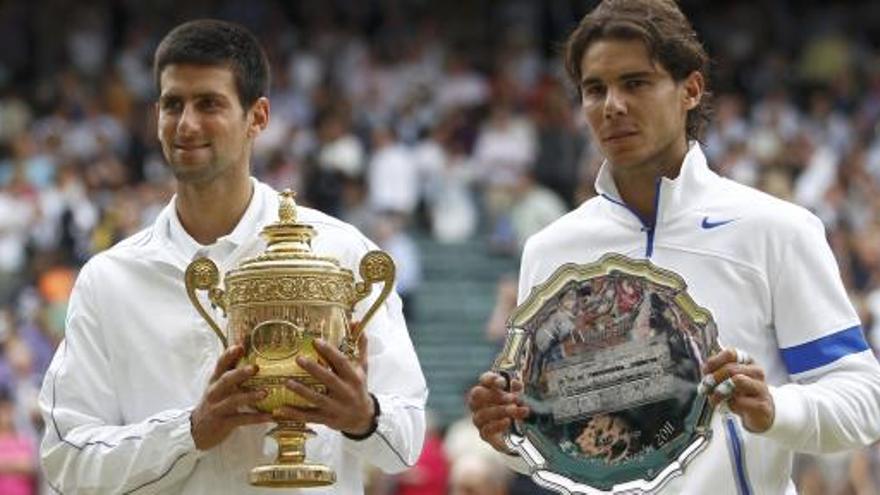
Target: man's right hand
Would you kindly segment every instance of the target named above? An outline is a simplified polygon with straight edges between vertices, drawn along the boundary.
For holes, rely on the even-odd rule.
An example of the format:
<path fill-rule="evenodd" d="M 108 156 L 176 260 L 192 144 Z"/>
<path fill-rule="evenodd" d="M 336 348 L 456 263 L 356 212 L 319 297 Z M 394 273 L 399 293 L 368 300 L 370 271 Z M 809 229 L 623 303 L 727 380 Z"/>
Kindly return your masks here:
<path fill-rule="evenodd" d="M 256 366 L 250 365 L 235 370 L 236 363 L 244 356 L 244 348 L 239 345 L 232 345 L 219 358 L 208 387 L 200 403 L 191 413 L 191 432 L 196 447 L 200 450 L 209 450 L 224 440 L 235 428 L 246 425 L 264 423 L 272 420 L 271 413 L 245 412 L 241 409 L 254 405 L 266 397 L 266 390 L 246 391 L 239 386 L 258 372 Z"/>
<path fill-rule="evenodd" d="M 512 425 L 514 420 L 521 420 L 527 418 L 530 409 L 524 405 L 519 395 L 523 388 L 522 381 L 512 379 L 510 392 L 505 390 L 507 384 L 505 378 L 493 372 L 487 372 L 480 376 L 478 385 L 472 388 L 469 394 L 468 405 L 473 415 L 472 419 L 480 434 L 481 438 L 500 452 L 509 453 L 510 449 L 505 444 L 504 435 Z"/>

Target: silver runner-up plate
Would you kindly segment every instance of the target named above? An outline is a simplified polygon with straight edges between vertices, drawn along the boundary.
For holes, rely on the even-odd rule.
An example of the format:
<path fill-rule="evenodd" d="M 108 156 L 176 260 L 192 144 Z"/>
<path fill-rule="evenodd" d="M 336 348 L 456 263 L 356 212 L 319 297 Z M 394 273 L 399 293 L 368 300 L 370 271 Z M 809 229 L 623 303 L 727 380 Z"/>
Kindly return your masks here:
<path fill-rule="evenodd" d="M 709 442 L 712 408 L 706 397 L 697 393 L 703 361 L 719 350 L 716 325 L 709 311 L 694 304 L 681 277 L 646 260 L 637 260 L 612 253 L 589 265 L 566 264 L 557 269 L 547 281 L 533 288 L 525 301 L 515 309 L 508 322 L 508 337 L 493 370 L 524 382 L 523 398 L 531 413 L 524 421 L 517 421 L 507 437 L 508 444 L 529 464 L 533 479 L 544 487 L 567 494 L 651 494 L 680 473 Z"/>

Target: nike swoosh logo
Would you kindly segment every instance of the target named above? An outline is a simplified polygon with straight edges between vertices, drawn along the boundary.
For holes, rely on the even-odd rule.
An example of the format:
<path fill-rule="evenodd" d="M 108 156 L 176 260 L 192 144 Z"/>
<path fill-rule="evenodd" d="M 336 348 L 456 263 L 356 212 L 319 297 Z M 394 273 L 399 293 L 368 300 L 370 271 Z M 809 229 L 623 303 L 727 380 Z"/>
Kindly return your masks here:
<path fill-rule="evenodd" d="M 722 226 L 735 221 L 737 219 L 730 219 L 712 222 L 709 219 L 709 217 L 704 217 L 701 225 L 704 230 L 712 229 L 717 227 Z"/>

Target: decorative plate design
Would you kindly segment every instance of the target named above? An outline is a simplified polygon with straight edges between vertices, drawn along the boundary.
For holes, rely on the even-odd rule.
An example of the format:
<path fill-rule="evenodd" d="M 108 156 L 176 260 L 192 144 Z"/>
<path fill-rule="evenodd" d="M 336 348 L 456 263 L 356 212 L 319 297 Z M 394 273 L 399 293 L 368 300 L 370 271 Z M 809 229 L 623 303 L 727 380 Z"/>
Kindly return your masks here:
<path fill-rule="evenodd" d="M 516 308 L 509 321 L 507 343 L 495 363 L 496 370 L 524 381 L 524 396 L 532 415 L 518 423 L 507 439 L 529 464 L 536 482 L 564 493 L 650 493 L 684 470 L 688 462 L 707 444 L 711 431 L 709 427 L 712 411 L 705 397 L 696 394 L 703 360 L 718 350 L 717 329 L 710 312 L 694 303 L 681 276 L 647 262 L 611 253 L 588 265 L 565 264 L 532 291 L 526 301 Z"/>

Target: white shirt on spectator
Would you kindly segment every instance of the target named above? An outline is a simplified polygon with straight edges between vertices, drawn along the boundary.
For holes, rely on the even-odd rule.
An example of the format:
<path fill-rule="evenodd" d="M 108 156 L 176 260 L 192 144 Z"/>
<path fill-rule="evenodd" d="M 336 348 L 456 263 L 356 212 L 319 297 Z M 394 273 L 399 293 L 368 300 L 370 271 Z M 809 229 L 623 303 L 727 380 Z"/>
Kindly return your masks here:
<path fill-rule="evenodd" d="M 475 163 L 484 182 L 489 185 L 512 186 L 534 161 L 536 153 L 536 142 L 534 129 L 531 123 L 526 119 L 510 115 L 495 121 L 491 121 L 481 130 L 475 146 L 474 155 Z"/>
<path fill-rule="evenodd" d="M 415 210 L 419 197 L 418 168 L 413 156 L 405 146 L 398 144 L 392 144 L 376 150 L 369 164 L 368 179 L 369 202 L 372 208 L 377 211 L 384 211 L 388 210 L 409 215 Z"/>
<path fill-rule="evenodd" d="M 0 272 L 14 273 L 24 268 L 26 247 L 31 223 L 35 220 L 35 209 L 32 203 L 7 191 L 0 191 Z"/>
<path fill-rule="evenodd" d="M 324 145 L 320 150 L 318 161 L 321 167 L 325 170 L 339 172 L 348 177 L 354 177 L 358 176 L 362 173 L 364 158 L 364 152 L 363 145 L 354 135 L 346 134 L 335 140 Z"/>

